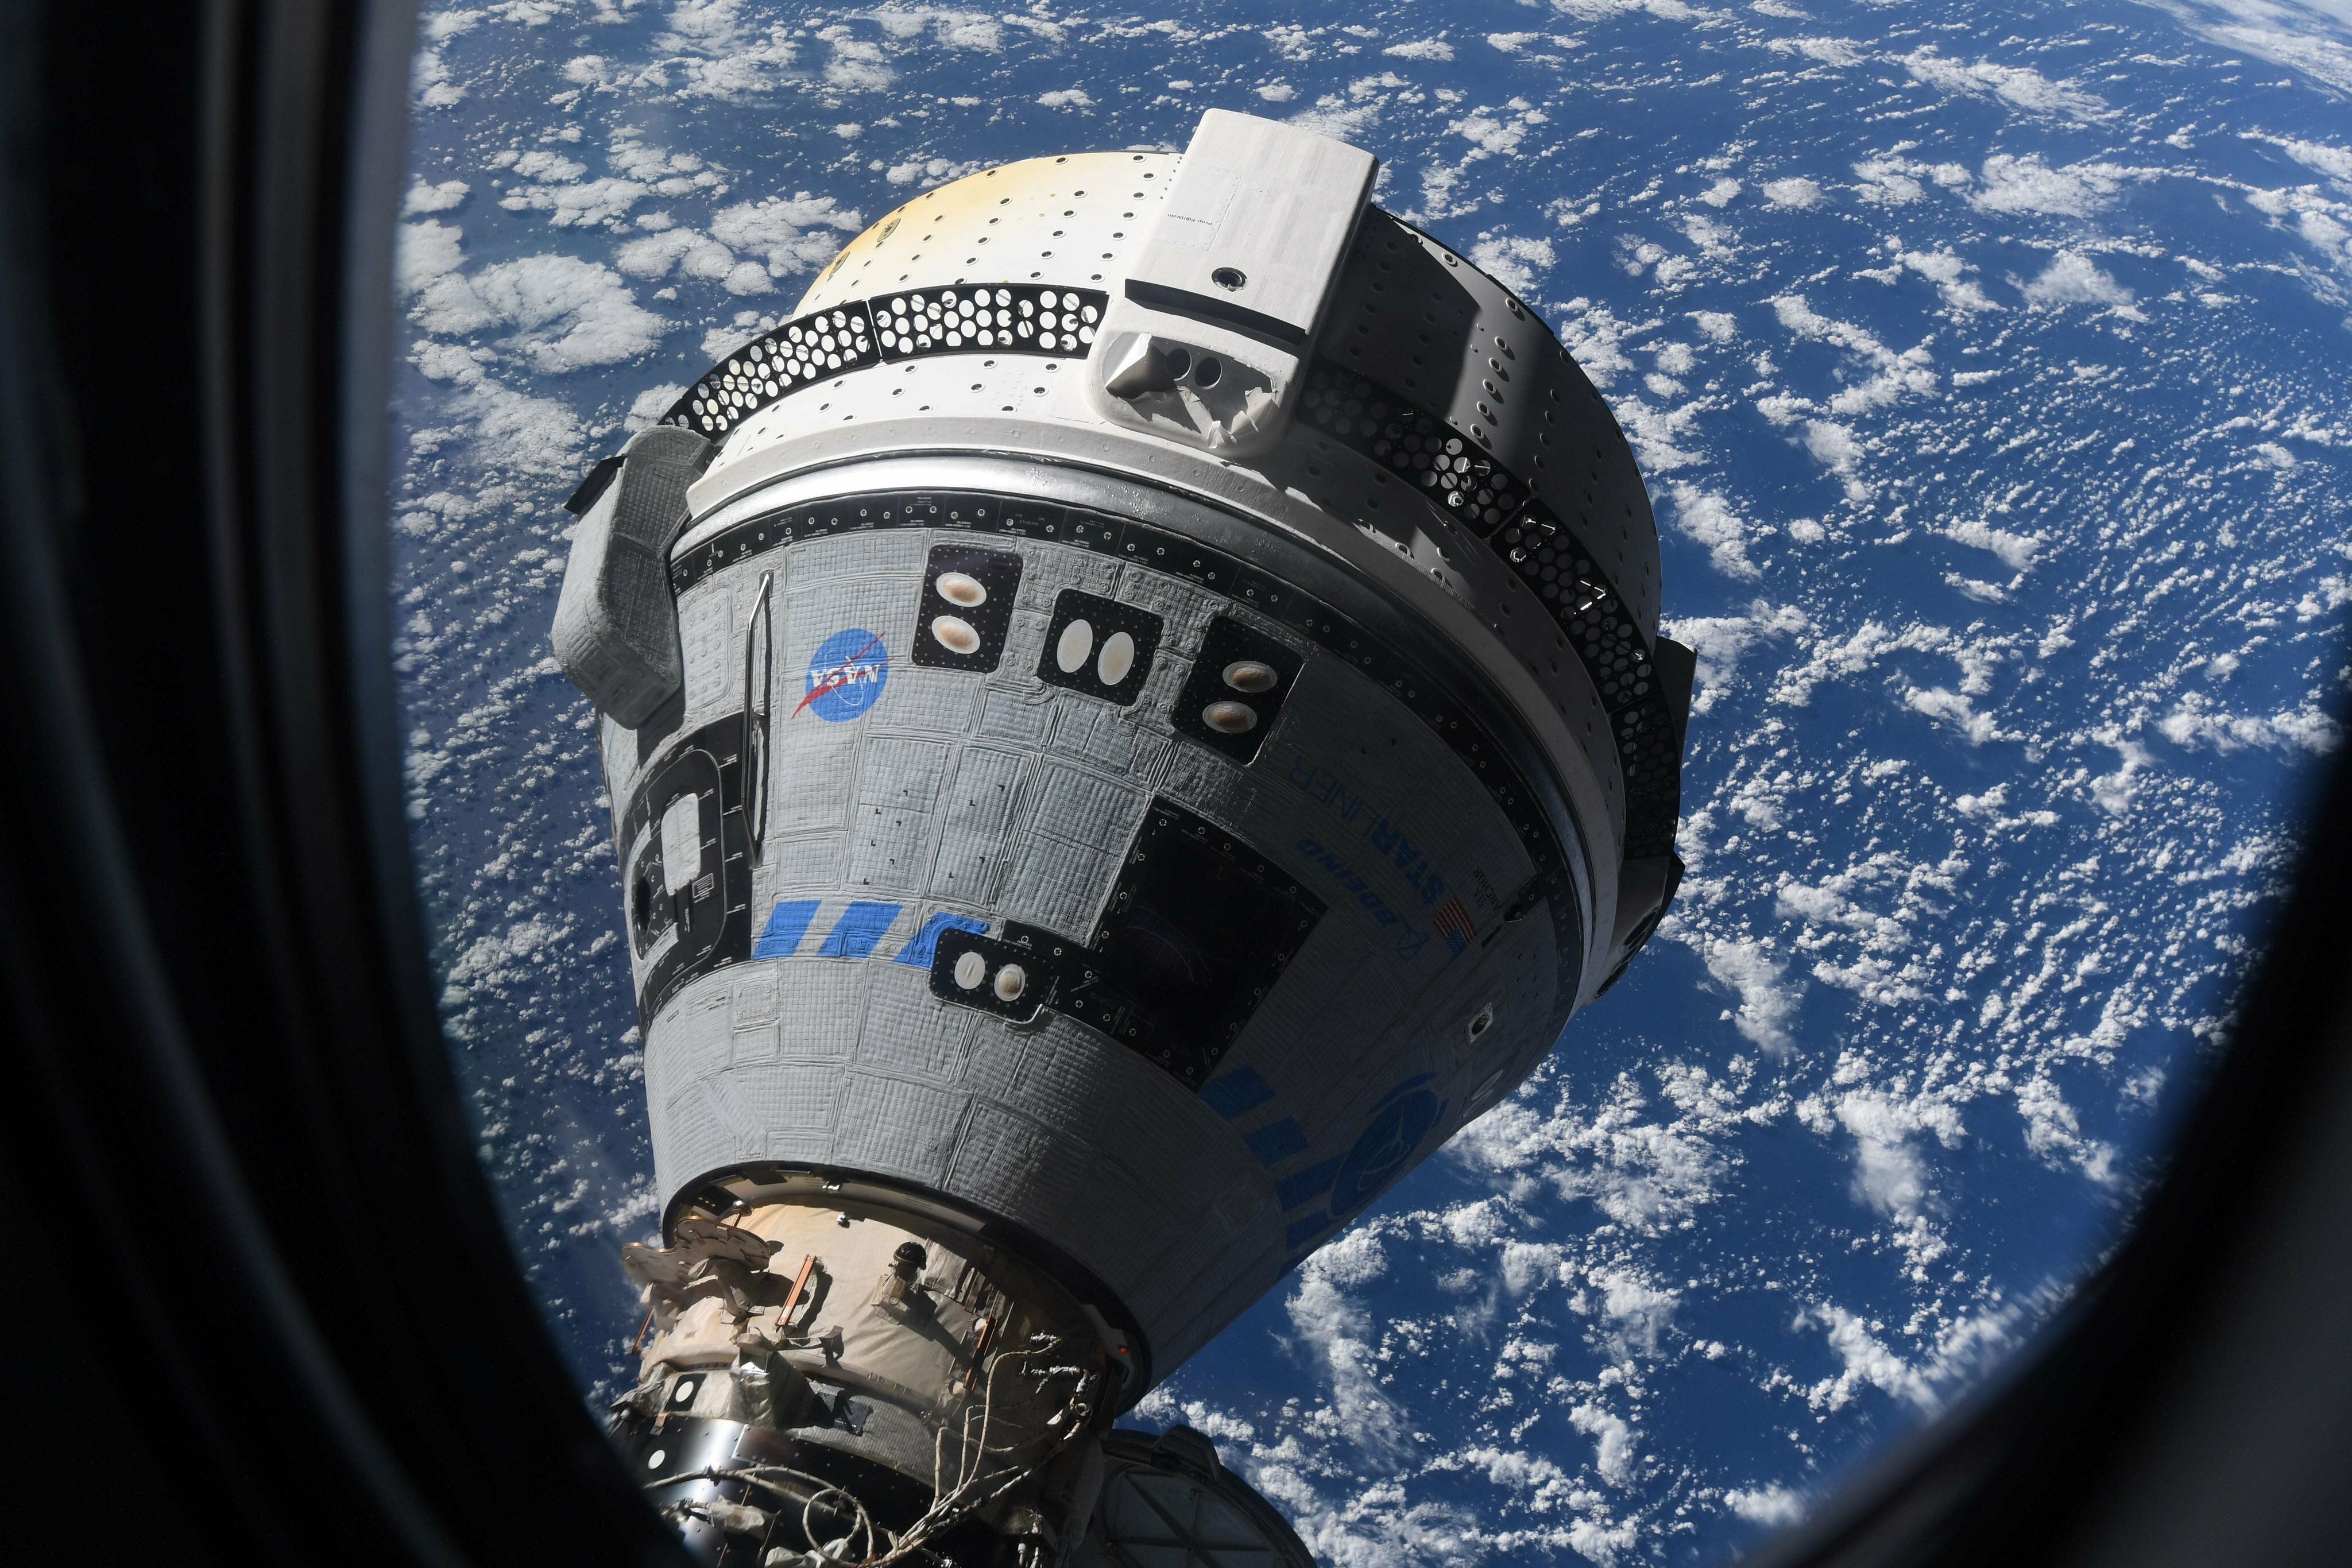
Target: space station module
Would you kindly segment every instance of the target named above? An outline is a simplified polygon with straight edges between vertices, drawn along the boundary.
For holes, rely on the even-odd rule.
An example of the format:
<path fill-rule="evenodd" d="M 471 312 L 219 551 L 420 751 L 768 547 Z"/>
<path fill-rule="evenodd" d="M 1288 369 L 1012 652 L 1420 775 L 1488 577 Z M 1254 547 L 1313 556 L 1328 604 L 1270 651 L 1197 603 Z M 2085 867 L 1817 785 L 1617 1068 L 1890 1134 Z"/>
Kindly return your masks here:
<path fill-rule="evenodd" d="M 614 1430 L 638 1476 L 706 1562 L 1131 1563 L 1181 1545 L 1210 1561 L 1306 1562 L 1305 1548 L 1195 1433 L 1141 1438 L 1110 1423 L 1460 1128 L 1509 1093 L 1641 948 L 1671 902 L 1690 652 L 1659 636 L 1659 546 L 1641 477 L 1607 405 L 1539 317 L 1498 280 L 1371 202 L 1374 159 L 1307 130 L 1211 111 L 1184 152 L 1074 153 L 997 167 L 921 193 L 843 248 L 787 320 L 728 356 L 584 482 L 552 639 L 560 664 L 598 708 L 644 1059 L 661 1238 L 625 1252 L 650 1309 Z"/>

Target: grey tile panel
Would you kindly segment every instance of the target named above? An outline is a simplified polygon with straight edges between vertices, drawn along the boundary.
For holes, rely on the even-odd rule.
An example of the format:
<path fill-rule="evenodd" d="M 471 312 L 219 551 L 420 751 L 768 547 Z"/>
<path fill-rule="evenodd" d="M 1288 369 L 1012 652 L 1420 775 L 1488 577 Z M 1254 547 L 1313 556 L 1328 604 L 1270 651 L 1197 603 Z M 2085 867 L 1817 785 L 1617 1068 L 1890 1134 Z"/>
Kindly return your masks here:
<path fill-rule="evenodd" d="M 740 706 L 740 653 L 736 642 L 735 598 L 742 584 L 738 580 L 711 585 L 681 599 L 677 617 L 683 661 L 687 729 L 694 727 L 722 712 Z"/>
<path fill-rule="evenodd" d="M 968 744 L 957 749 L 953 778 L 942 789 L 939 852 L 932 861 L 927 889 L 931 897 L 986 907 L 998 893 L 1010 858 L 1011 832 L 1033 765 L 1032 758 L 1018 752 L 979 744 Z"/>

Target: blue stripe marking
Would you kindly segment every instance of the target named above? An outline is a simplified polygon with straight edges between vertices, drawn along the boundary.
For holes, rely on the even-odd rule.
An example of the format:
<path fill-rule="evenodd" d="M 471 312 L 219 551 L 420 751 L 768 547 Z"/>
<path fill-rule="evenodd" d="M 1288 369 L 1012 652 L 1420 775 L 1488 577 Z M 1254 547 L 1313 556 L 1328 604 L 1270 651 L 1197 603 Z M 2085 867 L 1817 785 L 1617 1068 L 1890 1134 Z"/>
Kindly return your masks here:
<path fill-rule="evenodd" d="M 1284 1178 L 1276 1187 L 1281 1207 L 1286 1211 L 1312 1199 L 1321 1197 L 1331 1190 L 1342 1161 L 1341 1157 L 1335 1157 Z"/>
<path fill-rule="evenodd" d="M 816 950 L 816 955 L 863 960 L 872 954 L 905 905 L 898 904 L 859 901 L 845 905 L 834 928 Z"/>
<path fill-rule="evenodd" d="M 1292 1222 L 1286 1230 L 1286 1249 L 1296 1249 L 1322 1232 L 1328 1225 L 1328 1216 L 1319 1213 L 1307 1218 Z"/>
<path fill-rule="evenodd" d="M 986 931 L 986 922 L 944 912 L 933 913 L 916 935 L 892 960 L 898 964 L 928 969 L 934 964 L 938 941 L 944 931 L 954 930 L 982 934 Z"/>
<path fill-rule="evenodd" d="M 762 959 L 790 956 L 796 951 L 819 905 L 819 900 L 779 902 L 774 907 L 764 929 L 751 951 L 751 959 Z"/>
<path fill-rule="evenodd" d="M 1295 1119 L 1285 1117 L 1244 1135 L 1244 1141 L 1263 1166 L 1270 1167 L 1283 1159 L 1303 1151 L 1308 1146 L 1307 1138 Z"/>
<path fill-rule="evenodd" d="M 1275 1091 L 1254 1069 L 1240 1067 L 1202 1086 L 1198 1092 L 1201 1099 L 1223 1118 L 1233 1120 L 1274 1098 Z"/>

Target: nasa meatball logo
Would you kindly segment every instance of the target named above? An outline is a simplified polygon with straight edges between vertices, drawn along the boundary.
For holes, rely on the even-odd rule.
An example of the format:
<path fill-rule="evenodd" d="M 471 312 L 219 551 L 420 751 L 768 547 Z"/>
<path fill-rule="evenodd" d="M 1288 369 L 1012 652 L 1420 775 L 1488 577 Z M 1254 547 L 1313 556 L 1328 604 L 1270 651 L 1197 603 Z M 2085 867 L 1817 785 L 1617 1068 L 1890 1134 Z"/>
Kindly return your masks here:
<path fill-rule="evenodd" d="M 888 652 L 883 638 L 863 629 L 850 628 L 833 634 L 815 651 L 806 673 L 806 693 L 795 712 L 805 710 L 826 721 L 837 723 L 858 719 L 877 704 L 887 684 L 889 672 Z"/>
<path fill-rule="evenodd" d="M 1406 1166 L 1423 1139 L 1443 1115 L 1444 1105 L 1432 1092 L 1417 1086 L 1430 1078 L 1424 1073 L 1389 1092 L 1341 1164 L 1334 1182 L 1331 1213 L 1335 1219 L 1347 1218 L 1368 1203 Z"/>

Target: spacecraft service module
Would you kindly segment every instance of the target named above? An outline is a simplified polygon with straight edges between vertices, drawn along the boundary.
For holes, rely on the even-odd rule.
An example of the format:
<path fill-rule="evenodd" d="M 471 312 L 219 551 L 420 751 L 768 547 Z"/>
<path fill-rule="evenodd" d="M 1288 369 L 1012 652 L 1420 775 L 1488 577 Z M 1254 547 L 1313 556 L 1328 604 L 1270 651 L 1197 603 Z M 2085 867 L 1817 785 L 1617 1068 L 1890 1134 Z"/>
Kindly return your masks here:
<path fill-rule="evenodd" d="M 640 1384 L 614 1411 L 623 1451 L 700 1557 L 728 1563 L 1307 1563 L 1305 1548 L 1197 1433 L 1115 1433 L 1110 1422 L 1457 1129 L 1507 1094 L 1642 946 L 1671 900 L 1690 652 L 1659 637 L 1659 548 L 1641 478 L 1610 411 L 1541 319 L 1458 255 L 1370 204 L 1374 159 L 1302 129 L 1212 111 L 1183 153 L 1078 153 L 995 168 L 919 195 L 846 246 L 785 323 L 730 356 L 587 478 L 552 635 L 560 664 L 598 708 L 644 1050 L 662 1244 L 625 1249 L 647 1301 Z"/>

